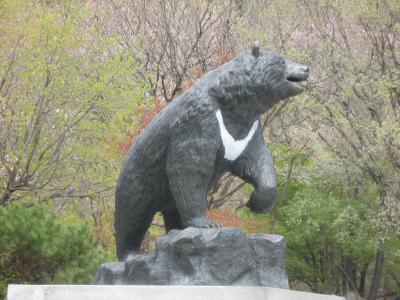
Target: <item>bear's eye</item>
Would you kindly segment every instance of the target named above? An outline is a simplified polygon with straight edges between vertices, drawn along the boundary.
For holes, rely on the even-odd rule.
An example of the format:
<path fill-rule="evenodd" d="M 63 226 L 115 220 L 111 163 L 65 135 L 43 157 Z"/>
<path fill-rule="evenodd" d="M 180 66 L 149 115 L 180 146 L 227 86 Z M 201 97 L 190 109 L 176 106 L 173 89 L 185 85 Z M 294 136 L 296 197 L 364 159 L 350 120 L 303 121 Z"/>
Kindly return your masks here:
<path fill-rule="evenodd" d="M 284 59 L 283 61 L 282 59 L 281 64 L 284 65 L 285 63 Z"/>

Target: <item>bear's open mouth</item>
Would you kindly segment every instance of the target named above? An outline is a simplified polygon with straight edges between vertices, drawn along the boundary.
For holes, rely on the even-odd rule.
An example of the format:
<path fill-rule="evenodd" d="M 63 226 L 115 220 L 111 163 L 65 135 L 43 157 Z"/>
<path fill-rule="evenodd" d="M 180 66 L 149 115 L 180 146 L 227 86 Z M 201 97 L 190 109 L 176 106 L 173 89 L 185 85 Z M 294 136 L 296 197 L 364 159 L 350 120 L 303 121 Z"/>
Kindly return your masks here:
<path fill-rule="evenodd" d="M 287 61 L 286 74 L 286 79 L 294 89 L 298 92 L 302 92 L 307 83 L 306 82 L 307 79 L 309 75 L 309 70 L 308 66 L 294 63 Z"/>
<path fill-rule="evenodd" d="M 304 88 L 307 84 L 307 80 L 309 73 L 307 72 L 301 72 L 303 73 L 291 74 L 286 77 L 286 79 L 293 85 L 294 85 L 299 88 L 304 89 Z"/>
<path fill-rule="evenodd" d="M 300 78 L 292 76 L 290 76 L 286 78 L 288 79 L 286 80 L 293 82 L 301 82 L 305 80 L 305 79 Z"/>

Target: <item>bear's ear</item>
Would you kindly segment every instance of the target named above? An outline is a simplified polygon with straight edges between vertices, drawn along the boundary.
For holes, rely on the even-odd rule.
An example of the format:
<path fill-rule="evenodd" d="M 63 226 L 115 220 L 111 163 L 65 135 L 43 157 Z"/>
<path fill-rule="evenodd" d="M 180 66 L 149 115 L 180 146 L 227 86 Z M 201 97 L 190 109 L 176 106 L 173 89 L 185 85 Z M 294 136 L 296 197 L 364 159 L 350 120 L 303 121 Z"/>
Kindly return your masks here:
<path fill-rule="evenodd" d="M 256 58 L 260 57 L 259 56 L 259 43 L 260 45 L 259 41 L 254 41 L 252 45 L 252 55 Z"/>

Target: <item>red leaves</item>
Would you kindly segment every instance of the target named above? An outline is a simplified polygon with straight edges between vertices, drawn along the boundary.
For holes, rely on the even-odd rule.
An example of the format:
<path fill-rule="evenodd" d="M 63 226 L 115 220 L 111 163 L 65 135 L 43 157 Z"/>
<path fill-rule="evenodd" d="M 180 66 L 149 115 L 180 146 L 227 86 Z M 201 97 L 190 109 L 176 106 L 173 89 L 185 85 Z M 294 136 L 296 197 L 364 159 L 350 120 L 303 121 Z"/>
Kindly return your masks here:
<path fill-rule="evenodd" d="M 212 220 L 222 224 L 225 226 L 230 227 L 245 227 L 250 226 L 252 222 L 251 221 L 242 219 L 235 215 L 233 211 L 231 210 L 221 208 L 219 209 L 212 209 L 207 211 L 207 216 Z"/>
<path fill-rule="evenodd" d="M 120 153 L 126 154 L 130 148 L 136 138 L 148 125 L 152 120 L 165 106 L 165 102 L 158 99 L 154 99 L 155 105 L 154 107 L 143 106 L 137 110 L 138 127 L 137 131 L 133 134 L 128 136 L 125 140 L 117 144 L 117 148 Z"/>
<path fill-rule="evenodd" d="M 217 57 L 217 63 L 219 66 L 224 64 L 229 61 L 232 57 L 231 53 L 223 49 L 222 49 L 218 52 Z"/>

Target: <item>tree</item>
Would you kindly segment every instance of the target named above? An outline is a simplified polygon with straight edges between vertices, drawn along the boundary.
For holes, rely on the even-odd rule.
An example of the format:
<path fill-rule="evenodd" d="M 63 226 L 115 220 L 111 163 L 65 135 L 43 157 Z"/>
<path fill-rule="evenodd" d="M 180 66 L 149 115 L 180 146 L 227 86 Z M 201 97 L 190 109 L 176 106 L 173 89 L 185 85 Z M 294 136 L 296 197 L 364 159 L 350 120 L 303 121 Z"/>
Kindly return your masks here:
<path fill-rule="evenodd" d="M 86 203 L 96 222 L 95 203 L 109 199 L 112 194 L 114 184 L 122 157 L 118 155 L 116 147 L 136 126 L 134 112 L 141 105 L 146 85 L 135 77 L 139 67 L 129 52 L 119 46 L 119 36 L 107 36 L 96 21 L 94 13 L 87 7 L 81 8 L 78 2 L 69 0 L 44 3 L 40 1 L 2 1 L 0 28 L 0 119 L 0 205 L 4 206 L 12 202 L 25 199 L 55 202 L 58 210 L 71 201 L 79 200 L 80 205 Z"/>
<path fill-rule="evenodd" d="M 371 286 L 375 269 L 374 260 L 376 252 L 381 246 L 378 239 L 380 227 L 379 221 L 375 217 L 376 210 L 379 205 L 378 197 L 370 204 L 361 200 L 369 194 L 359 194 L 351 198 L 336 187 L 321 186 L 314 180 L 311 184 L 303 182 L 291 182 L 290 187 L 294 192 L 278 210 L 279 214 L 279 229 L 288 240 L 287 267 L 291 283 L 295 287 L 305 283 L 312 291 L 345 295 L 350 290 L 363 297 L 369 294 L 367 288 Z M 397 268 L 399 258 L 395 253 L 395 249 L 399 246 L 399 242 L 393 235 L 386 237 L 388 241 L 383 248 L 389 258 L 386 264 L 387 273 Z M 390 294 L 398 290 L 391 278 L 385 279 L 388 290 L 391 289 Z"/>
<path fill-rule="evenodd" d="M 229 38 L 231 17 L 234 5 L 233 1 L 205 1 L 201 0 L 179 1 L 174 0 L 162 1 L 139 1 L 129 0 L 123 1 L 105 0 L 103 6 L 111 8 L 111 22 L 107 29 L 111 32 L 117 32 L 124 37 L 122 44 L 127 50 L 134 52 L 144 50 L 144 56 L 136 57 L 143 66 L 143 71 L 151 71 L 151 76 L 143 76 L 149 83 L 151 88 L 150 94 L 167 102 L 171 101 L 183 91 L 185 81 L 202 74 L 209 70 L 210 66 L 216 66 L 215 55 L 227 51 L 231 47 Z M 142 43 L 138 44 L 137 39 L 138 35 L 143 37 Z"/>
<path fill-rule="evenodd" d="M 0 297 L 3 298 L 8 284 L 12 283 L 16 284 L 28 282 L 33 283 L 90 283 L 100 263 L 108 258 L 105 250 L 91 233 L 88 224 L 78 222 L 72 225 L 54 221 L 55 216 L 46 212 L 43 207 L 36 205 L 30 207 L 14 204 L 0 208 Z"/>

